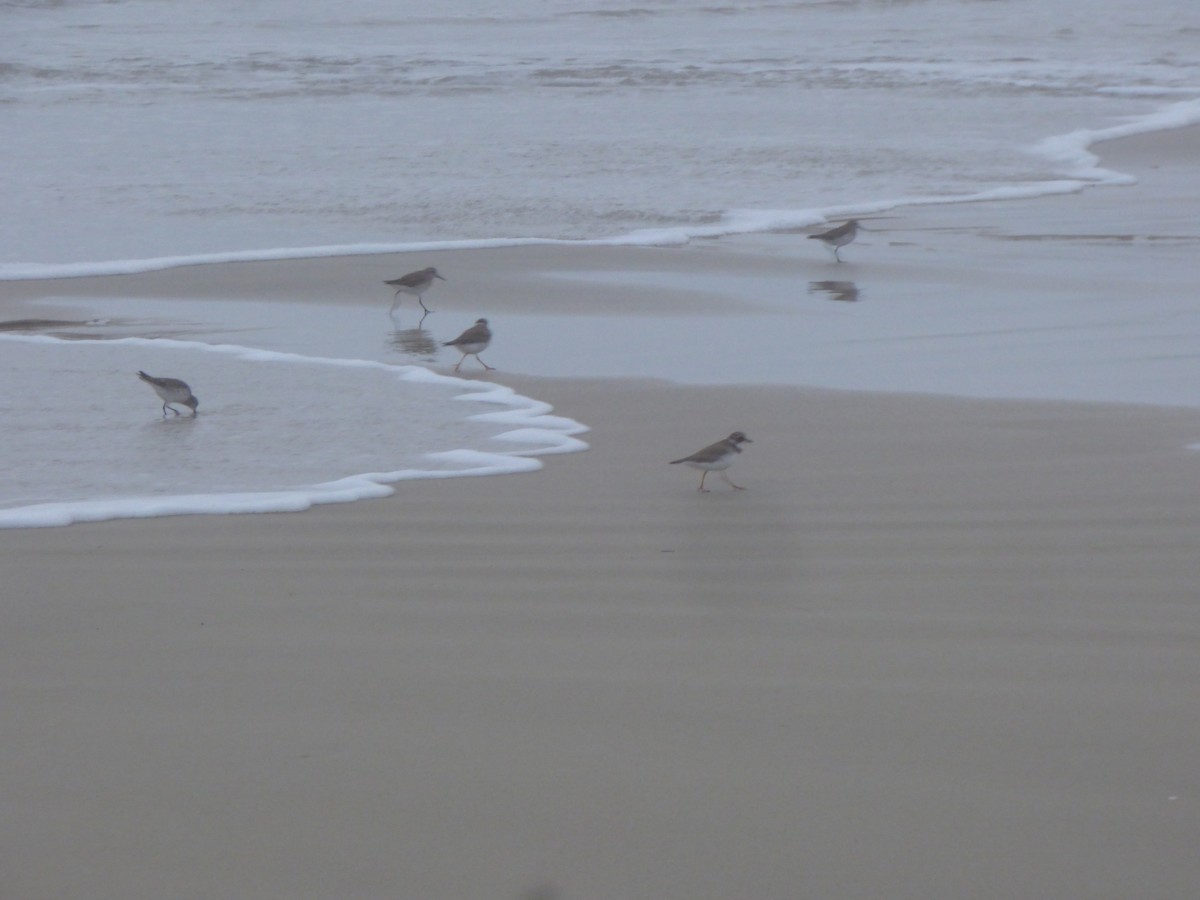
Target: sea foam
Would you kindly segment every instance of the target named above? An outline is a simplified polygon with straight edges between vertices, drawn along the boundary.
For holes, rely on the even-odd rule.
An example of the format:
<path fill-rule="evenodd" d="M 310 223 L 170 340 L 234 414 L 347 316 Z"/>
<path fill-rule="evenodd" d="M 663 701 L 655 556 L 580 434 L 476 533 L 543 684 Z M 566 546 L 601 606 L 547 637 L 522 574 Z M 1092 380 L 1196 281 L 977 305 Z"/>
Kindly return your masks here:
<path fill-rule="evenodd" d="M 405 480 L 521 473 L 540 469 L 539 455 L 583 451 L 588 445 L 576 437 L 587 427 L 552 413 L 552 407 L 503 387 L 434 373 L 424 368 L 364 360 L 323 358 L 238 346 L 151 339 L 65 340 L 43 336 L 0 335 L 5 350 L 0 375 L 6 402 L 6 480 L 0 491 L 0 527 L 43 527 L 119 518 L 298 511 L 315 505 L 384 497 Z M 200 416 L 160 416 L 158 399 L 133 376 L 139 367 L 158 375 L 185 375 L 201 399 Z"/>
<path fill-rule="evenodd" d="M 1069 175 L 1083 183 L 1110 184 L 1117 185 L 1134 183 L 1136 179 L 1131 176 L 1100 167 L 1098 157 L 1089 150 L 1096 143 L 1160 131 L 1189 127 L 1200 123 L 1200 100 L 1190 100 L 1172 104 L 1147 115 L 1136 118 L 1124 124 L 1100 129 L 1082 129 L 1047 138 L 1034 146 L 1033 152 L 1051 160 Z"/>

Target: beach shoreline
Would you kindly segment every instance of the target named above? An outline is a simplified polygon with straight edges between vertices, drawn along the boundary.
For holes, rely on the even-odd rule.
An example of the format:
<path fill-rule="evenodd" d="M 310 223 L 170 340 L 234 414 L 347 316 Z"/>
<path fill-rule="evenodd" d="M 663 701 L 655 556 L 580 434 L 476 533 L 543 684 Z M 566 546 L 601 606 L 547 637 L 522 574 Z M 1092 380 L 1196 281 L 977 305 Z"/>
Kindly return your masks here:
<path fill-rule="evenodd" d="M 794 232 L 746 234 L 669 248 L 551 245 L 198 265 L 130 275 L 1 282 L 5 318 L 62 319 L 66 336 L 165 336 L 219 343 L 278 341 L 265 347 L 320 356 L 429 364 L 430 356 L 405 356 L 405 342 L 437 346 L 483 315 L 491 318 L 501 375 L 663 379 L 682 384 L 777 384 L 862 391 L 1195 406 L 1190 354 L 1196 190 L 1190 177 L 1200 145 L 1200 126 L 1101 142 L 1101 165 L 1137 175 L 1137 185 L 1099 185 L 1069 196 L 908 207 L 867 220 L 869 230 L 843 252 L 848 262 L 835 265 L 823 248 Z M 435 314 L 423 317 L 410 297 L 389 321 L 387 278 L 431 263 L 449 276 L 426 297 Z M 1131 298 L 1144 297 L 1157 316 L 1142 317 Z M 386 352 L 379 341 L 382 327 L 392 328 Z M 435 370 L 454 362 L 447 350 Z"/>
<path fill-rule="evenodd" d="M 667 900 L 739 897 L 1087 898 L 1178 900 L 1199 884 L 1200 785 L 1194 763 L 1200 704 L 1197 477 L 1200 408 L 882 393 L 776 385 L 695 385 L 641 377 L 545 377 L 511 348 L 508 369 L 488 376 L 589 426 L 588 452 L 549 458 L 536 474 L 403 483 L 392 497 L 284 514 L 162 518 L 0 532 L 6 793 L 0 893 L 17 897 L 401 897 L 428 900 L 546 896 Z M 1120 268 L 1129 249 L 1167 259 L 1154 290 L 1177 294 L 1196 235 L 1184 229 L 1198 128 L 1102 146 L 1138 169 L 1141 184 L 1031 201 L 909 209 L 848 251 L 848 269 L 805 258 L 800 273 L 851 272 L 878 296 L 890 279 L 930 294 L 1018 265 L 1013 247 L 1036 249 L 1012 290 L 1058 289 L 1048 272 L 1060 254 L 1094 263 L 1094 279 Z M 454 253 L 455 280 L 490 285 L 485 312 L 536 311 L 568 320 L 601 305 L 609 317 L 709 315 L 775 321 L 769 303 L 724 292 L 677 295 L 636 279 L 619 294 L 595 279 L 553 289 L 529 272 L 631 271 L 686 266 L 689 273 L 796 273 L 796 235 L 765 235 L 672 249 L 538 248 Z M 202 267 L 136 276 L 4 285 L 5 318 L 39 297 L 72 315 L 72 297 L 141 294 L 157 301 L 221 294 L 361 307 L 391 300 L 373 284 L 411 260 L 407 256 Z M 698 473 L 666 464 L 739 428 L 754 440 L 729 474 L 748 490 L 697 492 Z M 949 247 L 977 254 L 930 282 L 902 260 Z"/>

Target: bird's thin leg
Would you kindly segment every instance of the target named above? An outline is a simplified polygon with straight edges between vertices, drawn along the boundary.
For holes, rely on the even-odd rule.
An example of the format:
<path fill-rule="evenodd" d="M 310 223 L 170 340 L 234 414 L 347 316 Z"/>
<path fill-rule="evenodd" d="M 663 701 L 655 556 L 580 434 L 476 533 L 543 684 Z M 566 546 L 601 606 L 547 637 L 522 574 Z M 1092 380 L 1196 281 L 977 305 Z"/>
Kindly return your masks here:
<path fill-rule="evenodd" d="M 707 490 L 704 486 L 708 470 L 702 470 L 702 476 L 700 486 L 698 490 L 702 492 L 707 492 Z"/>
<path fill-rule="evenodd" d="M 422 308 L 427 315 L 430 311 L 424 304 L 421 295 L 417 295 L 418 297 L 418 301 Z"/>
<path fill-rule="evenodd" d="M 736 490 L 745 490 L 745 488 L 737 485 L 730 480 L 727 476 L 723 470 L 719 474 L 722 479 L 733 488 Z"/>
<path fill-rule="evenodd" d="M 839 248 L 835 245 L 834 249 L 835 261 L 840 264 L 842 261 L 840 258 Z"/>
<path fill-rule="evenodd" d="M 419 330 L 429 312 L 427 309 L 419 321 L 418 326 Z"/>
<path fill-rule="evenodd" d="M 459 372 L 462 362 L 465 361 L 466 355 L 465 353 L 460 359 L 454 368 L 453 372 Z"/>
<path fill-rule="evenodd" d="M 475 354 L 475 357 L 480 364 L 487 370 L 494 370 L 494 368 L 487 365 L 481 358 L 478 354 Z"/>
<path fill-rule="evenodd" d="M 394 296 L 394 299 L 391 307 L 389 310 L 389 315 L 393 314 L 398 306 L 400 302 L 400 292 L 398 289 Z"/>

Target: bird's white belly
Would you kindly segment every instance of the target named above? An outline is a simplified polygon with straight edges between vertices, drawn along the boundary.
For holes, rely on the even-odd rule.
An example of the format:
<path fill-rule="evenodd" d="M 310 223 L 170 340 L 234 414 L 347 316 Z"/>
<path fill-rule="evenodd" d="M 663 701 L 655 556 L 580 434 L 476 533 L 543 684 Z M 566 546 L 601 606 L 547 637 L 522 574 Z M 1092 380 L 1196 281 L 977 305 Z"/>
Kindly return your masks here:
<path fill-rule="evenodd" d="M 729 468 L 734 460 L 732 455 L 710 462 L 690 461 L 685 464 L 693 468 L 711 471 L 721 471 Z"/>

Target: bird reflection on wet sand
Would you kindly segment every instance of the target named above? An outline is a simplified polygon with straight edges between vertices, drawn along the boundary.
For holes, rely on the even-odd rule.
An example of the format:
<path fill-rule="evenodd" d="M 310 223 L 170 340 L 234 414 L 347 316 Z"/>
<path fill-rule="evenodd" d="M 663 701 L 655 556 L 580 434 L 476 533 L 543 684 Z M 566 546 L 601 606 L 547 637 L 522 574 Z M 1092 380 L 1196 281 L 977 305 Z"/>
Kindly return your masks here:
<path fill-rule="evenodd" d="M 419 326 L 414 328 L 398 329 L 389 333 L 388 344 L 398 352 L 411 357 L 416 357 L 424 362 L 435 363 L 438 352 L 438 343 L 429 332 Z"/>
<path fill-rule="evenodd" d="M 857 302 L 860 298 L 860 292 L 855 283 L 851 281 L 822 280 L 809 282 L 808 290 L 809 294 L 826 294 L 829 300 L 845 302 Z"/>

